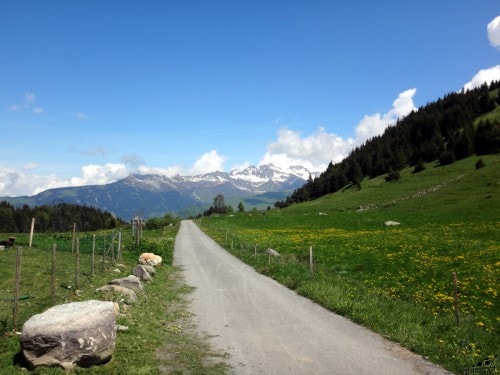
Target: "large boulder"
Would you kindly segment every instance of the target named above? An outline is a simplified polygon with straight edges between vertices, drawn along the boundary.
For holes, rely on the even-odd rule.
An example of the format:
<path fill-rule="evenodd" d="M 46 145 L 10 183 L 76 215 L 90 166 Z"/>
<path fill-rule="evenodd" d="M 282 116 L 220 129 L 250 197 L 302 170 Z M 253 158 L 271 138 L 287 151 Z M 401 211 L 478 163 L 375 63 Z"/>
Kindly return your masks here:
<path fill-rule="evenodd" d="M 148 271 L 146 270 L 145 266 L 141 265 L 137 265 L 133 270 L 132 272 L 134 276 L 138 277 L 141 281 L 152 281 L 152 277 Z"/>
<path fill-rule="evenodd" d="M 96 288 L 96 292 L 105 293 L 109 293 L 123 296 L 126 301 L 126 302 L 131 303 L 137 302 L 138 299 L 136 294 L 134 290 L 122 286 L 116 285 L 106 285 L 97 289 Z"/>
<path fill-rule="evenodd" d="M 162 262 L 162 257 L 153 253 L 142 253 L 139 258 L 139 264 L 146 265 L 155 266 L 153 267 L 159 266 Z"/>
<path fill-rule="evenodd" d="M 87 367 L 97 364 L 104 363 L 110 360 L 114 352 L 116 335 L 114 306 L 113 302 L 105 301 L 90 300 L 82 302 L 76 302 L 55 306 L 40 314 L 34 315 L 24 324 L 20 340 L 22 354 L 30 367 L 45 366 L 54 366 L 70 370 L 76 366 Z"/>
<path fill-rule="evenodd" d="M 133 275 L 130 275 L 124 278 L 114 279 L 107 284 L 112 285 L 118 285 L 127 288 L 135 290 L 141 290 L 143 289 L 143 285 L 141 281 L 137 276 Z"/>

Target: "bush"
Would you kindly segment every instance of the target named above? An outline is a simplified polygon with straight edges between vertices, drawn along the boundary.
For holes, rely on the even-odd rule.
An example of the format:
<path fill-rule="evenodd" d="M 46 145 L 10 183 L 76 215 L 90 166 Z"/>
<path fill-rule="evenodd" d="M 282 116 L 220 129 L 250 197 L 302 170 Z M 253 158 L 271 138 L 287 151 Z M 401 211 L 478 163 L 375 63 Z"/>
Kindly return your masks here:
<path fill-rule="evenodd" d="M 485 165 L 483 161 L 481 160 L 483 159 L 479 159 L 475 164 L 476 169 L 479 169 L 484 167 Z"/>
<path fill-rule="evenodd" d="M 400 172 L 397 170 L 391 170 L 385 178 L 386 181 L 388 182 L 392 181 L 396 181 L 400 179 L 401 177 Z"/>
<path fill-rule="evenodd" d="M 425 170 L 425 166 L 423 162 L 421 161 L 420 161 L 415 165 L 414 169 L 412 173 L 417 173 L 422 171 Z"/>
<path fill-rule="evenodd" d="M 454 163 L 456 160 L 455 155 L 453 151 L 447 151 L 449 150 L 445 151 L 439 156 L 439 162 L 441 166 L 448 165 Z"/>

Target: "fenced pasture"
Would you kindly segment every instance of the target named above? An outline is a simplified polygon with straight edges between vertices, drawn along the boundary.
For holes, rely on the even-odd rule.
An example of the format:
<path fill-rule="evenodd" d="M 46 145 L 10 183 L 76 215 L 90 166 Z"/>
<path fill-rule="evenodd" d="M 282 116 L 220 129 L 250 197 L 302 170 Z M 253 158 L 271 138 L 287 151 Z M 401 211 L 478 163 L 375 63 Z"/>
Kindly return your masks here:
<path fill-rule="evenodd" d="M 21 329 L 23 322 L 35 313 L 40 312 L 51 306 L 78 298 L 79 290 L 87 288 L 94 283 L 100 280 L 103 275 L 108 275 L 111 268 L 120 267 L 122 250 L 118 238 L 120 233 L 116 230 L 92 234 L 80 233 L 35 234 L 29 247 L 29 234 L 17 234 L 9 235 L 16 238 L 15 245 L 0 252 L 0 266 L 2 270 L 2 277 L 0 281 L 0 334 Z M 18 293 L 16 297 L 16 288 Z"/>
<path fill-rule="evenodd" d="M 430 165 L 417 175 L 404 169 L 401 181 L 388 183 L 381 178 L 363 181 L 361 190 L 351 189 L 282 210 L 274 210 L 258 213 L 245 213 L 200 219 L 199 226 L 225 248 L 258 270 L 328 308 L 367 326 L 457 373 L 461 373 L 464 368 L 500 354 L 500 243 L 498 235 L 500 228 L 498 156 L 491 156 L 485 159 L 487 169 L 475 170 L 473 164 L 476 160 L 465 160 L 444 168 Z M 271 258 L 266 252 L 267 247 L 276 250 L 281 256 Z M 400 222 L 398 226 L 383 226 L 386 220 Z"/>
<path fill-rule="evenodd" d="M 224 374 L 226 365 L 221 362 L 221 354 L 213 351 L 204 341 L 192 334 L 190 329 L 184 330 L 184 325 L 191 327 L 192 323 L 186 320 L 190 316 L 186 309 L 184 298 L 191 289 L 178 281 L 177 269 L 171 266 L 175 236 L 179 227 L 177 224 L 159 229 L 145 231 L 138 246 L 129 227 L 122 230 L 121 247 L 121 260 L 119 260 L 117 231 L 110 231 L 87 233 L 76 233 L 80 252 L 77 256 L 73 240 L 73 233 L 35 234 L 31 249 L 27 234 L 15 234 L 16 244 L 22 247 L 20 282 L 20 297 L 17 324 L 13 324 L 13 312 L 16 272 L 16 246 L 0 252 L 0 266 L 2 270 L 0 285 L 0 375 L 8 375 L 24 372 L 14 360 L 20 349 L 18 333 L 26 319 L 56 304 L 93 299 L 107 299 L 120 300 L 119 296 L 98 295 L 94 290 L 106 284 L 112 279 L 127 276 L 137 263 L 139 254 L 143 252 L 152 252 L 163 257 L 163 265 L 156 269 L 154 280 L 146 284 L 143 290 L 138 293 L 139 302 L 135 304 L 122 304 L 116 323 L 128 327 L 127 332 L 119 332 L 112 360 L 105 365 L 86 368 L 77 368 L 74 372 L 80 374 L 148 374 L 175 373 Z M 30 373 L 42 375 L 63 375 L 66 371 L 56 368 L 40 367 Z M 56 247 L 55 298 L 52 298 L 52 254 L 54 243 Z M 92 268 L 92 247 L 95 242 L 94 268 Z M 74 277 L 77 269 L 78 280 Z M 75 279 L 79 285 L 75 289 Z"/>

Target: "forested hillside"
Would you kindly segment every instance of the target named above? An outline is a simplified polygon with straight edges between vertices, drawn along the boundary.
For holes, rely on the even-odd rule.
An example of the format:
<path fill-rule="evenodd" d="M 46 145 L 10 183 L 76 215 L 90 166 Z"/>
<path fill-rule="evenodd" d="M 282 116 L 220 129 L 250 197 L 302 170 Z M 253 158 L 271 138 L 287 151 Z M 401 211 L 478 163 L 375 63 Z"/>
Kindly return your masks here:
<path fill-rule="evenodd" d="M 305 185 L 297 189 L 286 200 L 275 203 L 278 208 L 285 207 L 291 204 L 314 199 L 350 186 L 362 188 L 361 183 L 364 177 L 371 178 L 387 174 L 386 180 L 398 179 L 400 169 L 413 165 L 415 174 L 424 168 L 424 163 L 438 160 L 442 166 L 475 154 L 482 155 L 500 152 L 500 80 L 466 92 L 452 93 L 411 113 L 386 130 L 383 135 L 372 138 L 361 146 L 356 148 L 341 162 L 336 164 L 330 163 L 325 172 L 315 179 L 310 178 Z"/>
<path fill-rule="evenodd" d="M 90 231 L 102 229 L 111 229 L 116 227 L 123 221 L 114 217 L 108 212 L 104 212 L 98 209 L 92 207 L 61 203 L 56 205 L 44 205 L 31 208 L 28 205 L 18 208 L 4 201 L 0 201 L 0 232 L 7 233 L 18 233 L 29 232 L 31 227 L 32 218 L 35 218 L 35 227 L 38 232 L 64 232 L 72 229 L 75 222 L 78 229 L 82 231 Z"/>

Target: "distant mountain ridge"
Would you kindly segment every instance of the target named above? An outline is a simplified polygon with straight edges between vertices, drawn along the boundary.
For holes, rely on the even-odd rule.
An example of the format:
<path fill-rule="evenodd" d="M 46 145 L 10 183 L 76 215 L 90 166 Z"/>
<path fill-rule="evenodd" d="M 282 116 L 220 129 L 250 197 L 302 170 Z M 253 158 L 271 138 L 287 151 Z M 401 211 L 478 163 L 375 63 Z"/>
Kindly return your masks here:
<path fill-rule="evenodd" d="M 277 193 L 270 195 L 277 200 L 282 199 L 292 191 L 304 184 L 312 173 L 302 166 L 295 166 L 288 169 L 280 168 L 272 164 L 257 166 L 250 166 L 240 171 L 234 170 L 228 173 L 220 171 L 192 176 L 183 176 L 179 175 L 172 177 L 156 174 L 143 175 L 139 174 L 131 174 L 125 178 L 115 182 L 104 185 L 94 185 L 75 187 L 65 187 L 46 190 L 34 196 L 14 197 L 5 197 L 0 199 L 18 206 L 25 204 L 32 206 L 57 203 L 72 203 L 94 207 L 108 211 L 125 220 L 129 220 L 137 215 L 145 217 L 162 216 L 166 213 L 174 213 L 181 214 L 190 210 L 194 212 L 200 212 L 213 203 L 213 198 L 218 194 L 224 194 L 228 201 L 242 200 L 248 199 L 248 205 L 259 206 L 259 202 L 265 204 L 266 200 L 258 197 L 271 193 Z"/>

